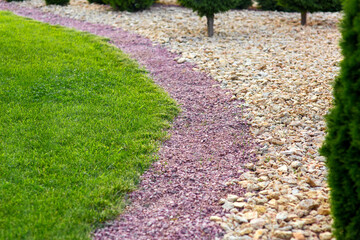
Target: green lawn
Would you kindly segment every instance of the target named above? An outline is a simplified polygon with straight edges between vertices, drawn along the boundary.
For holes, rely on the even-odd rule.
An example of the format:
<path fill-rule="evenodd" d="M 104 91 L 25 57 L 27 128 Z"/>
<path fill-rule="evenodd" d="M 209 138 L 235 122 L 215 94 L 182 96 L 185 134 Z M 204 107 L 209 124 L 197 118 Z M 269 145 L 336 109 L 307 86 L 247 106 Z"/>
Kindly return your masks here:
<path fill-rule="evenodd" d="M 138 65 L 117 49 L 109 45 L 106 40 L 89 34 L 41 23 L 16 16 L 8 12 L 0 12 L 0 239 L 89 239 L 91 231 L 105 220 L 116 216 L 124 206 L 124 195 L 134 189 L 141 174 L 155 158 L 154 153 L 158 148 L 161 140 L 165 139 L 167 135 L 164 131 L 178 112 L 178 108 L 173 100 L 162 90 L 153 83 L 144 70 L 139 69 Z"/>

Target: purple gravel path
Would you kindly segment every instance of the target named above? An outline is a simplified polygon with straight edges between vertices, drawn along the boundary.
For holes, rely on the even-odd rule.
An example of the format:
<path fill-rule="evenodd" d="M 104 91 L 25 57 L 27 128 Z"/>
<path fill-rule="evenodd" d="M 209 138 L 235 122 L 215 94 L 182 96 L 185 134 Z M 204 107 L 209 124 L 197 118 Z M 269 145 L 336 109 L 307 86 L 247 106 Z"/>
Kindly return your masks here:
<path fill-rule="evenodd" d="M 243 190 L 237 185 L 225 185 L 227 181 L 237 178 L 244 171 L 242 167 L 244 163 L 256 159 L 252 153 L 253 143 L 248 126 L 241 118 L 240 102 L 230 101 L 230 97 L 222 89 L 212 87 L 216 82 L 209 76 L 204 73 L 192 71 L 194 65 L 189 63 L 179 64 L 173 59 L 178 56 L 159 46 L 154 46 L 151 41 L 143 37 L 109 26 L 84 22 L 58 16 L 35 9 L 17 7 L 13 4 L 0 1 L 0 9 L 12 11 L 17 14 L 52 24 L 58 24 L 110 38 L 112 43 L 127 53 L 147 68 L 157 84 L 164 88 L 181 106 L 182 112 L 174 122 L 173 127 L 170 131 L 171 139 L 165 142 L 159 152 L 159 161 L 153 164 L 153 167 L 144 174 L 138 190 L 129 195 L 131 204 L 117 220 L 109 223 L 102 229 L 97 229 L 93 234 L 94 239 L 212 239 L 223 235 L 223 230 L 216 224 L 209 220 L 209 216 L 217 214 L 223 214 L 221 206 L 217 203 L 219 199 L 230 193 L 242 194 Z"/>

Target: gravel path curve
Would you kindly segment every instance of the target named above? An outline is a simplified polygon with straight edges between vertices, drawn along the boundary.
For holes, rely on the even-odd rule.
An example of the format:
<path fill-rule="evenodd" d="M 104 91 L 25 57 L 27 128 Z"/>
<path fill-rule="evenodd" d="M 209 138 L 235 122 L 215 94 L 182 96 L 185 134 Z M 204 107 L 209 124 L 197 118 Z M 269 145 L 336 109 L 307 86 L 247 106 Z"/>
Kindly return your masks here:
<path fill-rule="evenodd" d="M 242 119 L 242 105 L 241 101 L 234 100 L 216 85 L 215 81 L 208 75 L 202 72 L 196 71 L 194 64 L 186 63 L 178 63 L 175 59 L 180 57 L 145 38 L 108 25 L 95 24 L 63 17 L 50 13 L 45 13 L 38 9 L 21 7 L 13 3 L 0 2 L 0 9 L 12 11 L 17 14 L 52 24 L 58 24 L 110 38 L 112 43 L 118 47 L 145 66 L 153 77 L 155 82 L 165 89 L 181 106 L 182 112 L 174 122 L 174 126 L 171 130 L 171 139 L 165 142 L 159 152 L 159 161 L 153 164 L 152 168 L 143 175 L 140 188 L 129 196 L 131 204 L 117 220 L 109 223 L 105 228 L 96 230 L 94 234 L 94 239 L 212 239 L 223 235 L 223 231 L 218 224 L 210 221 L 210 216 L 217 214 L 223 215 L 223 210 L 217 200 L 229 193 L 243 194 L 243 190 L 239 185 L 228 182 L 241 176 L 243 164 L 255 159 L 253 152 L 253 140 L 249 132 L 249 126 Z"/>

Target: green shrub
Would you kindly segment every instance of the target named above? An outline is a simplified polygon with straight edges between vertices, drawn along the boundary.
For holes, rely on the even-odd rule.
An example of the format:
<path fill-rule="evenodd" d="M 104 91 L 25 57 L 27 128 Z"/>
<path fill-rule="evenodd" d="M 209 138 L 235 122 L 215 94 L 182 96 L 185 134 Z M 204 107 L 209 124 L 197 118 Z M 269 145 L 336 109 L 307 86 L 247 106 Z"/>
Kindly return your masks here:
<path fill-rule="evenodd" d="M 342 10 L 342 1 L 340 0 L 329 0 L 325 2 L 327 3 L 325 4 L 323 4 L 322 7 L 321 11 L 326 12 L 337 12 Z"/>
<path fill-rule="evenodd" d="M 278 4 L 288 9 L 300 12 L 301 14 L 301 23 L 302 25 L 306 25 L 307 12 L 326 11 L 328 11 L 336 9 L 341 8 L 341 0 L 278 0 Z"/>
<path fill-rule="evenodd" d="M 90 3 L 95 3 L 100 4 L 104 4 L 106 3 L 102 0 L 86 0 Z"/>
<path fill-rule="evenodd" d="M 217 13 L 228 11 L 228 10 L 236 8 L 237 6 L 238 1 L 236 0 L 178 0 L 178 1 L 182 6 L 190 8 L 195 12 L 201 17 L 205 16 L 207 19 L 208 36 L 210 37 L 213 36 L 213 31 L 214 15 Z"/>
<path fill-rule="evenodd" d="M 154 2 L 154 0 L 104 0 L 104 2 L 110 5 L 115 9 L 117 10 L 124 11 L 134 12 L 143 10 L 149 8 Z"/>
<path fill-rule="evenodd" d="M 283 7 L 278 4 L 277 0 L 257 0 L 258 4 L 260 8 L 260 9 L 264 10 L 275 11 L 288 11 L 290 10 Z"/>
<path fill-rule="evenodd" d="M 68 5 L 70 1 L 71 0 L 45 0 L 47 6 L 48 5 L 63 5 L 61 6 Z"/>
<path fill-rule="evenodd" d="M 249 8 L 253 4 L 252 0 L 237 0 L 236 7 L 236 9 L 245 9 Z"/>
<path fill-rule="evenodd" d="M 331 210 L 334 221 L 334 235 L 337 240 L 356 240 L 360 239 L 360 73 L 359 69 L 360 63 L 360 26 L 359 22 L 360 16 L 360 0 L 348 0 L 344 2 L 344 19 L 342 22 L 342 40 L 341 45 L 343 57 L 341 64 L 340 76 L 335 80 L 334 91 L 334 106 L 327 117 L 327 135 L 323 146 L 320 150 L 321 154 L 326 157 L 326 163 L 329 171 L 328 180 L 330 191 Z"/>

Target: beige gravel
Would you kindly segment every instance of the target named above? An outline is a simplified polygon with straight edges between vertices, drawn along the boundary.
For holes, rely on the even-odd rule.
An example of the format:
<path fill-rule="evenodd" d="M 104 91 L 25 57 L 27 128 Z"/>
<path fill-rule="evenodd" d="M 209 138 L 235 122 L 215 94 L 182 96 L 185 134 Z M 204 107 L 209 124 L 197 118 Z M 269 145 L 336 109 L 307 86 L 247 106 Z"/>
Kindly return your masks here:
<path fill-rule="evenodd" d="M 177 7 L 155 7 L 139 13 L 115 12 L 108 7 L 88 3 L 83 0 L 72 0 L 71 5 L 66 7 L 46 6 L 42 0 L 32 0 L 17 4 L 26 6 L 32 5 L 60 15 L 93 22 L 108 24 L 141 34 L 173 51 L 183 54 L 178 62 L 190 61 L 196 63 L 200 70 L 210 73 L 235 98 L 244 99 L 248 108 L 247 116 L 252 127 L 252 132 L 260 146 L 258 150 L 258 163 L 246 165 L 250 171 L 229 184 L 240 184 L 249 191 L 245 196 L 226 196 L 218 201 L 230 212 L 224 217 L 213 216 L 211 220 L 218 222 L 227 232 L 225 239 L 294 239 L 298 240 L 305 239 L 322 240 L 331 239 L 331 218 L 329 214 L 328 188 L 326 182 L 327 173 L 323 158 L 319 156 L 318 149 L 323 140 L 325 127 L 324 116 L 328 111 L 332 101 L 332 82 L 338 73 L 341 56 L 338 45 L 340 34 L 337 27 L 342 13 L 319 13 L 309 14 L 308 26 L 300 26 L 299 13 L 288 13 L 257 11 L 231 11 L 216 15 L 215 26 L 215 36 L 211 38 L 206 37 L 206 18 L 200 18 L 190 10 Z M 173 0 L 165 3 L 173 4 Z"/>

